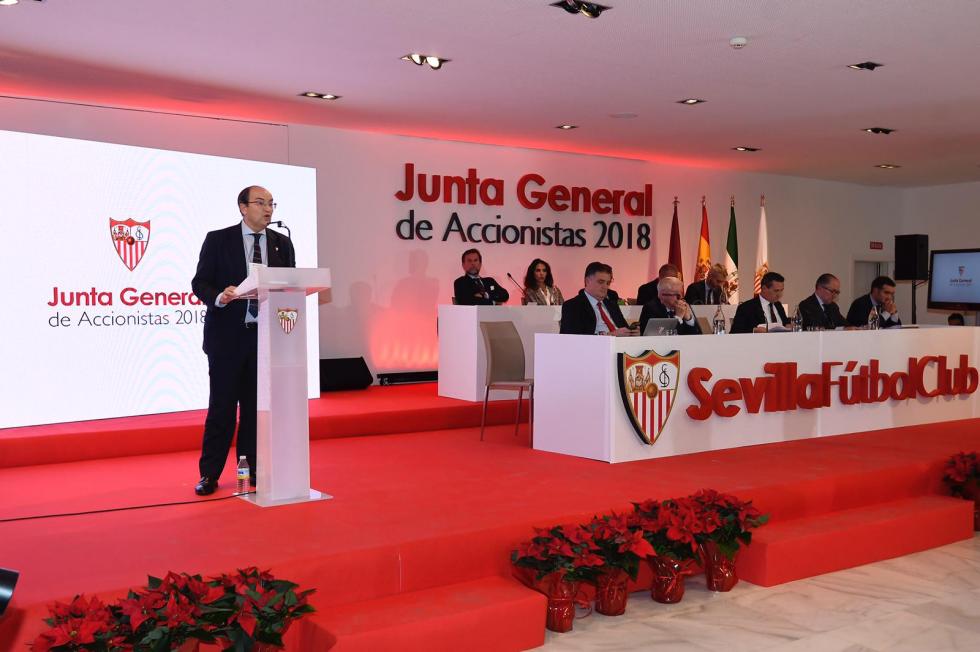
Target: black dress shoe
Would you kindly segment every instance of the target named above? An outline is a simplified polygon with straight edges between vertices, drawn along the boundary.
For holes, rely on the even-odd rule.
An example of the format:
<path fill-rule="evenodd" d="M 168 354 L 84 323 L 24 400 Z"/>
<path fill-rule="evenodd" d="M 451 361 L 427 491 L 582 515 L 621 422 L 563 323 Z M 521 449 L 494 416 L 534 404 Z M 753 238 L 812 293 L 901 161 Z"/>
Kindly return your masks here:
<path fill-rule="evenodd" d="M 216 490 L 218 486 L 217 480 L 203 475 L 195 488 L 195 493 L 200 496 L 203 496 L 213 494 Z"/>

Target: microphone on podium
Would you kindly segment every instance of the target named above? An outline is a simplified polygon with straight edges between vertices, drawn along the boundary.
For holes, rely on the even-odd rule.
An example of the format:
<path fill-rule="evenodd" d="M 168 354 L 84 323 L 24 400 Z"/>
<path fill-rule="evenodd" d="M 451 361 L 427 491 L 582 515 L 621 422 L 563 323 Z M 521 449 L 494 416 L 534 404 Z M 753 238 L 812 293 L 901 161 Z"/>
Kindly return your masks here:
<path fill-rule="evenodd" d="M 527 300 L 527 293 L 526 288 L 519 283 L 508 271 L 507 276 L 521 292 L 523 297 Z"/>
<path fill-rule="evenodd" d="M 287 236 L 291 241 L 291 231 L 287 225 L 282 221 L 273 221 L 269 224 L 275 226 L 284 228 L 287 232 Z M 291 261 L 289 261 L 291 266 L 295 267 L 296 263 L 295 258 L 295 251 L 294 249 L 293 257 Z"/>

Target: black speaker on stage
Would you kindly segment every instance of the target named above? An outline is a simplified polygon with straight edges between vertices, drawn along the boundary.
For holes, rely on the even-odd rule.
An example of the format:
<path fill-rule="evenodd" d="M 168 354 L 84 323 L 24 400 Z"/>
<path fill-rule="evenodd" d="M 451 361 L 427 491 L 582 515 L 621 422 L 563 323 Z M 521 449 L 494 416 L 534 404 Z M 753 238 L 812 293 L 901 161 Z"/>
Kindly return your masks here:
<path fill-rule="evenodd" d="M 321 391 L 332 391 L 365 389 L 372 384 L 373 378 L 363 357 L 347 358 L 320 359 L 320 383 Z"/>
<path fill-rule="evenodd" d="M 922 234 L 913 234 L 909 235 L 895 235 L 895 259 L 894 276 L 895 280 L 928 280 L 928 260 L 929 256 L 928 235 Z"/>

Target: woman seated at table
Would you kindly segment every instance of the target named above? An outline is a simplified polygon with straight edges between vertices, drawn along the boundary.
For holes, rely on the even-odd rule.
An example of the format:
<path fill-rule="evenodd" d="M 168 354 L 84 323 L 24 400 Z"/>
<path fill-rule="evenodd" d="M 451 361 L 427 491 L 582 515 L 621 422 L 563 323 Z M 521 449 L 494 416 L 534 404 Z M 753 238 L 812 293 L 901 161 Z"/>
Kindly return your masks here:
<path fill-rule="evenodd" d="M 547 262 L 540 259 L 534 259 L 528 267 L 524 281 L 525 293 L 521 300 L 523 305 L 533 304 L 540 305 L 561 305 L 564 301 L 559 287 L 555 286 L 550 266 Z"/>

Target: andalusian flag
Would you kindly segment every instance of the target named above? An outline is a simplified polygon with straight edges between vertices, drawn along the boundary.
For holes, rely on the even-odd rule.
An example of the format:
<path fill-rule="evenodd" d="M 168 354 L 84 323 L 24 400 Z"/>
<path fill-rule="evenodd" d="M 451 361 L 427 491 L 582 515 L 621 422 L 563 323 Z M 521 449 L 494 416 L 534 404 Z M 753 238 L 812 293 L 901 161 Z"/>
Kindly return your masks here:
<path fill-rule="evenodd" d="M 676 266 L 680 274 L 680 279 L 683 283 L 683 272 L 681 251 L 678 218 L 678 198 L 675 196 L 673 204 L 674 205 L 668 256 L 668 262 Z"/>
<path fill-rule="evenodd" d="M 704 280 L 711 265 L 710 245 L 708 221 L 705 198 L 706 197 L 702 196 L 702 215 L 700 233 L 697 252 L 695 273 L 693 281 L 696 282 Z"/>
<path fill-rule="evenodd" d="M 761 292 L 761 279 L 769 270 L 766 220 L 765 199 L 764 194 L 761 197 L 761 210 L 754 282 L 754 294 L 757 295 Z"/>
<path fill-rule="evenodd" d="M 725 268 L 727 272 L 727 277 L 725 290 L 730 304 L 735 305 L 739 302 L 738 250 L 737 233 L 734 196 L 731 197 L 730 219 L 729 223 L 725 259 Z"/>

